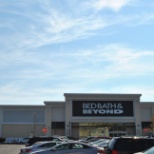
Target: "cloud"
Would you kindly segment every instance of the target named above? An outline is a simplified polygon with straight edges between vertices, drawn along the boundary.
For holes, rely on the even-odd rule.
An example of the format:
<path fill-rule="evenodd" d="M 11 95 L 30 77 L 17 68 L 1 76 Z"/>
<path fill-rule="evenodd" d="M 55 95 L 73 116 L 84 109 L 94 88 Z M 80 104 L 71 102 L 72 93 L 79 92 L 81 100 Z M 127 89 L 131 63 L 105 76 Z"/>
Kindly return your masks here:
<path fill-rule="evenodd" d="M 153 91 L 154 87 L 151 85 L 152 86 L 148 85 L 128 85 L 130 84 L 123 86 L 122 85 L 116 86 L 106 90 L 105 88 L 104 92 L 109 93 L 118 93 L 122 94 L 120 93 L 135 94 L 141 94 L 141 99 L 140 97 L 141 102 L 154 102 L 153 99 L 154 89 Z"/>
<path fill-rule="evenodd" d="M 78 78 L 85 78 L 88 76 L 91 78 L 98 78 L 98 70 L 100 78 L 109 78 L 109 74 L 112 79 L 116 75 L 121 76 L 122 74 L 129 75 L 136 75 L 147 74 L 154 71 L 154 68 L 149 66 L 153 65 L 153 61 L 154 51 L 146 51 L 132 49 L 125 45 L 115 44 L 107 44 L 109 45 L 104 45 L 87 49 L 78 49 L 73 52 L 70 50 L 65 51 L 65 50 L 56 52 L 52 50 L 43 54 L 40 52 L 24 52 L 14 51 L 7 53 L 1 53 L 1 68 L 5 68 L 5 70 L 8 70 L 9 75 L 2 73 L 1 78 L 17 77 L 18 78 L 35 78 L 37 75 L 37 78 L 48 78 L 53 79 L 57 78 L 58 79 L 62 77 L 68 79 Z M 9 69 L 11 66 L 11 70 Z"/>
<path fill-rule="evenodd" d="M 90 7 L 96 9 L 94 10 L 99 10 L 97 11 L 108 8 L 113 10 L 114 11 L 118 11 L 125 6 L 131 1 L 129 0 L 117 0 L 119 1 L 113 0 L 91 0 L 87 2 L 86 1 L 86 5 L 90 8 Z"/>
<path fill-rule="evenodd" d="M 24 102 L 39 102 L 41 103 L 45 100 L 63 100 L 63 93 L 70 92 L 85 92 L 90 93 L 94 92 L 103 93 L 101 92 L 110 93 L 115 93 L 119 92 L 128 93 L 144 93 L 144 85 L 148 89 L 149 84 L 145 84 L 144 80 L 148 78 L 149 82 L 153 76 L 154 68 L 148 66 L 153 66 L 153 60 L 154 52 L 152 51 L 137 50 L 129 48 L 128 46 L 119 44 L 107 44 L 109 45 L 104 45 L 87 49 L 78 49 L 73 52 L 70 50 L 65 51 L 65 50 L 52 53 L 45 54 L 43 55 L 38 52 L 31 53 L 31 52 L 24 53 L 18 57 L 18 53 L 12 51 L 11 55 L 6 57 L 7 62 L 2 62 L 4 63 L 11 62 L 7 67 L 11 66 L 11 70 L 6 73 L 1 73 L 1 81 L 3 81 L 3 84 L 1 84 L 0 93 L 1 102 L 9 102 L 13 100 L 20 103 L 20 99 Z M 14 61 L 18 62 L 17 66 L 14 70 Z M 124 82 L 122 84 L 119 82 Z M 13 58 L 9 58 L 13 56 Z"/>
<path fill-rule="evenodd" d="M 108 34 L 102 30 L 108 27 L 117 25 L 121 26 L 134 26 L 140 24 L 148 24 L 153 23 L 153 14 L 145 13 L 144 14 L 139 12 L 127 14 L 123 12 L 110 14 L 98 12 L 97 13 L 89 8 L 103 9 L 106 8 L 110 8 L 114 10 L 118 10 L 130 3 L 132 1 L 125 0 L 121 0 L 117 1 L 113 0 L 93 0 L 77 3 L 77 1 L 72 1 L 78 6 L 80 6 L 80 12 L 77 7 L 73 8 L 73 12 L 71 3 L 70 5 L 62 3 L 63 4 L 59 3 L 59 6 L 55 5 L 53 1 L 45 1 L 32 2 L 24 1 L 16 4 L 10 3 L 3 4 L 2 11 L 3 16 L 1 16 L 1 28 L 5 33 L 0 38 L 1 42 L 0 44 L 2 49 L 9 51 L 14 50 L 18 48 L 27 50 L 51 44 L 70 42 L 75 40 L 91 38 L 96 35 L 104 35 Z M 61 5 L 65 5 L 65 13 Z M 89 6 L 86 10 L 84 6 Z M 70 14 L 70 8 L 72 12 Z M 3 17 L 7 16 L 7 18 Z"/>
<path fill-rule="evenodd" d="M 48 99 L 56 99 L 63 98 L 63 92 L 111 92 L 122 91 L 131 93 L 134 92 L 144 92 L 144 85 L 147 91 L 148 87 L 151 83 L 145 86 L 145 79 L 151 79 L 154 73 L 153 62 L 154 53 L 153 49 L 143 50 L 142 47 L 138 48 L 132 42 L 120 43 L 124 42 L 123 38 L 119 38 L 118 33 L 122 32 L 126 37 L 127 33 L 123 30 L 130 27 L 135 29 L 137 26 L 153 24 L 154 18 L 153 11 L 147 11 L 147 8 L 142 11 L 135 5 L 129 6 L 133 1 L 121 0 L 117 1 L 109 0 L 101 0 L 69 1 L 54 1 L 48 0 L 30 1 L 24 0 L 20 2 L 4 2 L 0 4 L 1 11 L 0 22 L 0 44 L 1 48 L 0 53 L 0 67 L 1 71 L 0 82 L 0 96 L 1 102 L 21 101 L 26 102 L 35 101 L 33 102 L 42 101 Z M 129 5 L 126 10 L 122 8 Z M 117 36 L 113 34 L 116 30 Z M 133 29 L 128 29 L 129 33 Z M 121 86 L 117 85 L 123 82 Z M 151 96 L 150 92 L 146 94 Z M 152 86 L 148 89 L 152 90 Z"/>
<path fill-rule="evenodd" d="M 6 86 L 0 87 L 1 94 L 0 95 L 1 100 L 0 103 L 1 104 L 25 104 L 25 105 L 29 104 L 33 105 L 38 104 L 43 104 L 43 101 L 46 99 L 50 98 L 49 94 L 50 91 L 45 90 L 45 94 L 43 97 L 42 93 L 43 95 L 43 88 L 38 90 L 34 89 L 33 88 L 28 90 L 24 89 L 23 88 L 21 82 L 19 86 L 19 82 L 17 82 L 17 83 L 5 85 Z M 50 96 L 51 95 L 54 93 L 53 90 L 51 94 L 50 92 Z"/>
<path fill-rule="evenodd" d="M 6 33 L 0 39 L 6 47 L 9 41 L 10 46 L 16 45 L 16 47 L 20 48 L 24 48 L 37 47 L 50 44 L 63 42 L 67 42 L 78 39 L 90 37 L 93 35 L 96 35 L 95 31 L 105 28 L 113 23 L 100 15 L 96 14 L 91 11 L 90 14 L 86 14 L 82 7 L 81 12 L 77 14 L 74 12 L 70 13 L 68 12 L 70 8 L 64 12 L 60 7 L 56 6 L 50 1 L 38 1 L 37 3 L 24 1 L 17 4 L 15 7 L 13 3 L 9 4 L 8 2 L 2 10 L 4 16 L 8 16 L 7 21 L 4 17 L 2 24 L 1 22 L 1 27 L 5 27 L 5 31 L 10 31 L 10 34 Z M 112 0 L 108 0 L 96 1 L 97 0 L 88 2 L 91 5 L 97 5 L 101 7 L 105 6 L 106 7 L 108 6 L 117 9 L 121 7 L 127 2 L 122 0 L 118 3 Z M 32 10 L 33 6 L 37 7 L 37 9 Z M 3 40 L 7 40 L 7 44 L 3 41 Z M 7 48 L 8 50 L 12 50 L 12 48 Z"/>

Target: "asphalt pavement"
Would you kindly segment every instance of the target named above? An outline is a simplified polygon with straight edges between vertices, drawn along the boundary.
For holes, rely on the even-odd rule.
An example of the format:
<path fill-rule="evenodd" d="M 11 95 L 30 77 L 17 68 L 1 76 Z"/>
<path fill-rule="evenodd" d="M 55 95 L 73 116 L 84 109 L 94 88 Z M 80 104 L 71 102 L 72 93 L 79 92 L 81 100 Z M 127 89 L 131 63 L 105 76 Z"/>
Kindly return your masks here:
<path fill-rule="evenodd" d="M 19 154 L 21 148 L 25 146 L 26 145 L 16 144 L 0 144 L 0 154 Z"/>

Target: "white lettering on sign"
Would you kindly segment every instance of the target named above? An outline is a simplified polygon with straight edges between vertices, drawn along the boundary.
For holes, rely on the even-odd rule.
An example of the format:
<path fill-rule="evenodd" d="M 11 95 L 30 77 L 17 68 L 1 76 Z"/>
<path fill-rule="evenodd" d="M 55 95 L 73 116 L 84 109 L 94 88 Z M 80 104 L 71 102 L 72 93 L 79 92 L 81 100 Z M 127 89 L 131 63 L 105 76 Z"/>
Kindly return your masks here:
<path fill-rule="evenodd" d="M 123 108 L 122 104 L 120 103 L 83 103 L 82 107 L 85 108 Z"/>
<path fill-rule="evenodd" d="M 117 109 L 109 109 L 111 110 L 107 109 L 109 110 L 99 109 L 83 109 L 83 114 L 122 114 L 123 112 L 123 110 Z"/>
<path fill-rule="evenodd" d="M 86 102 L 85 104 L 85 101 L 82 105 L 83 110 L 83 114 L 121 114 L 125 111 L 123 111 L 123 107 L 121 103 L 120 102 L 116 103 L 112 103 L 108 102 L 104 103 L 98 102 L 97 103 L 93 102 Z"/>

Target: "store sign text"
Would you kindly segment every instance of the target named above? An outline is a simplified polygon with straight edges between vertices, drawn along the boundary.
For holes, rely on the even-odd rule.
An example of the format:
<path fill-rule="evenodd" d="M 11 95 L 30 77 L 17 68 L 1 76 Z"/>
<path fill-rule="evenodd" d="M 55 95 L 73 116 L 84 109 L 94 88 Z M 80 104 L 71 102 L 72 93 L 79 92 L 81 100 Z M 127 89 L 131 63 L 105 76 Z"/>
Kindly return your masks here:
<path fill-rule="evenodd" d="M 83 103 L 82 107 L 83 109 L 83 114 L 121 114 L 125 111 L 123 111 L 123 107 L 121 103 L 113 103 L 115 104 L 109 103 L 102 103 L 104 104 L 100 103 Z"/>
<path fill-rule="evenodd" d="M 73 101 L 72 106 L 72 112 L 73 116 L 133 116 L 133 101 Z"/>

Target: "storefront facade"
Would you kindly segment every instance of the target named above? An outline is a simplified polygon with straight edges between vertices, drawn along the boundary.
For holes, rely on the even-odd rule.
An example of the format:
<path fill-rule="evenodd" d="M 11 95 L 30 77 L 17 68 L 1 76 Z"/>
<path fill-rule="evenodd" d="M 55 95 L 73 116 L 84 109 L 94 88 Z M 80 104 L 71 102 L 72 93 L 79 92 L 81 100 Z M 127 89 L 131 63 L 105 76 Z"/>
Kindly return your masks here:
<path fill-rule="evenodd" d="M 68 94 L 64 94 L 65 98 L 65 119 L 59 119 L 59 124 L 57 120 L 56 122 L 53 115 L 47 117 L 52 117 L 55 122 L 54 124 L 60 125 L 60 122 L 64 122 L 65 135 L 70 136 L 78 137 L 87 136 L 99 136 L 97 135 L 105 136 L 109 136 L 130 135 L 134 134 L 138 135 L 141 134 L 141 120 L 140 99 L 141 95 L 139 94 L 70 94 L 66 93 Z M 47 109 L 49 109 L 53 107 L 51 102 L 45 102 Z M 48 122 L 47 127 L 49 127 L 52 119 L 51 118 Z M 52 128 L 54 128 L 51 123 L 51 128 L 48 129 L 54 131 Z M 51 113 L 52 111 L 48 112 Z"/>
<path fill-rule="evenodd" d="M 149 133 L 153 133 L 153 125 L 154 103 L 140 102 L 141 94 L 96 94 L 64 93 L 65 101 L 45 101 L 43 106 L 0 106 L 0 136 L 9 137 L 6 135 L 13 136 L 46 135 L 52 136 L 53 135 L 61 135 L 72 136 L 78 138 L 85 136 L 110 136 L 133 135 L 143 135 Z M 47 132 L 43 133 L 42 131 L 43 127 L 47 129 Z M 10 133 L 11 127 L 14 128 Z M 14 116 L 17 118 L 9 118 Z M 19 129 L 20 131 L 16 133 Z M 14 129 L 16 132 L 13 132 Z M 27 116 L 27 112 L 29 113 Z"/>

